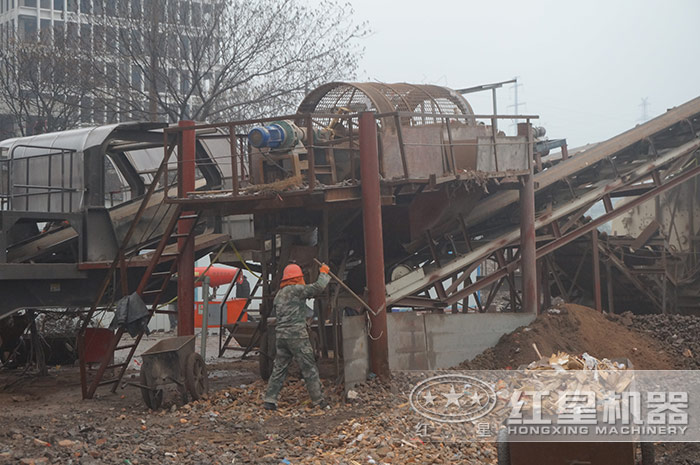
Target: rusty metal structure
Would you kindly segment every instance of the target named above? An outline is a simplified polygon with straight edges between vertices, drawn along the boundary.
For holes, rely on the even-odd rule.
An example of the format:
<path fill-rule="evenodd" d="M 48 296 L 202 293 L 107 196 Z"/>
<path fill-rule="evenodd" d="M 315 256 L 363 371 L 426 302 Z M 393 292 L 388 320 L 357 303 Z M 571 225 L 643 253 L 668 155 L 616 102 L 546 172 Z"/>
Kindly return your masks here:
<path fill-rule="evenodd" d="M 129 235 L 120 267 L 125 282 L 135 283 L 149 263 L 149 257 L 140 252 L 154 248 L 176 208 L 163 204 L 162 187 L 154 183 L 154 174 L 162 158 L 164 123 L 124 123 L 0 141 L 0 172 L 2 179 L 0 198 L 0 290 L 4 298 L 0 304 L 0 318 L 23 308 L 62 307 L 89 307 L 97 296 L 94 285 L 106 274 L 114 257 Z M 204 189 L 230 183 L 230 173 L 225 165 L 204 162 L 197 174 L 197 186 Z M 227 236 L 215 233 L 213 224 L 201 227 L 195 242 L 201 256 Z M 197 156 L 204 160 L 211 159 L 212 146 L 201 143 L 197 148 Z M 111 295 L 117 299 L 122 292 L 116 287 Z M 155 193 L 145 196 L 151 187 Z M 169 292 L 174 295 L 174 284 Z"/>
<path fill-rule="evenodd" d="M 445 252 L 439 239 L 454 226 L 454 221 L 465 216 L 476 207 L 486 185 L 518 189 L 520 177 L 527 177 L 532 168 L 534 135 L 530 129 L 509 137 L 495 128 L 498 119 L 514 117 L 476 114 L 458 92 L 439 87 L 402 84 L 352 83 L 331 83 L 311 92 L 301 104 L 297 115 L 212 126 L 236 134 L 253 125 L 263 125 L 249 131 L 250 151 L 246 154 L 230 153 L 238 166 L 239 157 L 248 157 L 250 185 L 226 192 L 192 192 L 170 201 L 193 211 L 208 211 L 220 215 L 254 213 L 256 237 L 252 252 L 261 264 L 263 291 L 260 331 L 264 333 L 272 296 L 285 264 L 292 259 L 309 269 L 313 257 L 318 256 L 345 277 L 355 293 L 366 295 L 372 312 L 368 312 L 372 370 L 382 376 L 388 373 L 386 312 L 393 306 L 440 309 L 446 307 L 447 292 L 441 284 L 434 285 L 438 297 L 411 292 L 390 303 L 384 282 L 411 270 L 440 265 Z M 319 321 L 339 322 L 344 307 L 353 306 L 342 289 L 336 288 L 319 301 Z M 321 351 L 339 356 L 338 340 L 320 336 Z M 534 260 L 534 234 L 525 246 Z M 530 117 L 523 116 L 524 128 L 531 128 Z M 297 180 L 280 189 L 286 180 Z M 534 312 L 534 298 L 529 309 Z M 464 286 L 457 281 L 455 289 Z"/>
<path fill-rule="evenodd" d="M 177 273 L 179 334 L 193 334 L 193 269 L 195 256 L 230 239 L 220 226 L 233 215 L 252 215 L 254 234 L 235 238 L 220 260 L 257 273 L 262 294 L 257 334 L 264 334 L 282 269 L 293 259 L 315 280 L 313 258 L 325 261 L 374 311 L 366 311 L 372 370 L 381 376 L 387 372 L 388 311 L 490 312 L 499 293 L 508 295 L 500 312 L 538 312 L 555 295 L 569 300 L 590 299 L 598 309 L 697 312 L 697 263 L 694 255 L 697 226 L 696 202 L 697 156 L 700 145 L 700 97 L 598 145 L 569 150 L 564 140 L 549 140 L 529 115 L 476 114 L 460 92 L 437 86 L 371 83 L 329 83 L 307 94 L 296 114 L 217 124 L 181 123 L 177 126 L 132 130 L 132 139 L 116 138 L 115 147 L 157 149 L 160 154 L 142 191 L 133 191 L 132 220 L 104 261 L 77 264 L 78 271 L 101 270 L 88 280 L 103 280 L 90 294 L 88 317 L 107 305 L 112 296 L 138 292 L 156 313 L 173 291 L 171 278 Z M 365 310 L 340 286 L 332 286 L 317 302 L 318 321 L 330 322 L 332 331 L 319 330 L 320 349 L 326 355 L 341 358 L 342 315 Z M 138 343 L 120 345 L 120 331 L 92 381 L 84 374 L 84 397 L 91 397 L 100 384 L 117 386 Z M 158 207 L 171 211 L 150 241 L 151 255 L 137 255 L 145 246 L 132 244 L 149 208 Z M 497 128 L 502 120 L 519 122 L 517 134 L 508 136 Z M 110 364 L 115 349 L 128 351 L 125 364 Z M 119 370 L 113 379 L 101 379 L 110 368 Z M 136 261 L 140 267 L 136 277 L 128 277 Z M 496 84 L 462 91 L 493 90 Z M 612 232 L 605 233 L 600 226 L 612 222 Z M 16 170 L 15 157 L 5 161 Z"/>

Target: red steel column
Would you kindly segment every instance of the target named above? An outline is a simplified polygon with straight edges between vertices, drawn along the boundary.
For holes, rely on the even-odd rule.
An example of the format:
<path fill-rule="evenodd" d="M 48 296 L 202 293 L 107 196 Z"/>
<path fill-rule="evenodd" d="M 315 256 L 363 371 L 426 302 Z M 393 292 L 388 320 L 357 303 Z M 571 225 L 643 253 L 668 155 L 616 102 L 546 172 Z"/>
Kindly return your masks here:
<path fill-rule="evenodd" d="M 368 315 L 371 323 L 370 340 L 370 368 L 381 379 L 387 380 L 390 376 L 388 357 L 388 344 L 386 306 L 386 298 L 382 225 L 380 180 L 379 175 L 379 161 L 377 141 L 377 130 L 374 112 L 364 112 L 360 114 L 359 125 L 360 164 L 366 271 L 369 294 L 368 304 L 377 313 Z"/>
<path fill-rule="evenodd" d="M 596 309 L 600 312 L 603 312 L 602 303 L 600 269 L 600 263 L 598 241 L 598 229 L 594 228 L 592 231 L 593 273 L 594 287 L 594 293 Z"/>
<path fill-rule="evenodd" d="M 532 173 L 523 177 L 523 183 L 520 189 L 520 208 L 521 222 L 520 226 L 521 244 L 521 265 L 523 296 L 522 304 L 523 306 L 523 312 L 533 313 L 537 313 L 537 301 L 538 297 L 537 284 L 536 250 L 535 229 L 534 225 L 535 217 L 535 200 L 534 177 Z"/>
<path fill-rule="evenodd" d="M 194 335 L 194 238 L 187 239 L 180 237 L 178 241 L 178 313 L 178 336 Z M 183 129 L 181 138 L 178 169 L 179 178 L 178 189 L 178 198 L 185 198 L 187 193 L 195 190 L 195 159 L 196 143 L 194 130 Z M 188 234 L 194 225 L 194 219 L 183 219 L 178 221 L 178 234 Z M 184 128 L 196 125 L 193 121 L 180 121 L 179 126 Z M 182 212 L 182 216 L 191 215 L 195 212 Z"/>

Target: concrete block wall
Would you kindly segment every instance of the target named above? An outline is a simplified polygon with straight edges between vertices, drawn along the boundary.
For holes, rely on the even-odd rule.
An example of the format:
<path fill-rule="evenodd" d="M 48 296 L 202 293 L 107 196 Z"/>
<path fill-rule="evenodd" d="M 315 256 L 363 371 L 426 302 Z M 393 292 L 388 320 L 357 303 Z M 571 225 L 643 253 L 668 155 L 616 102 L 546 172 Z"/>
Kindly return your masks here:
<path fill-rule="evenodd" d="M 452 314 L 424 314 L 406 313 L 388 313 L 389 353 L 389 363 L 391 370 L 429 370 L 451 368 L 465 360 L 469 360 L 497 343 L 501 336 L 531 323 L 535 318 L 535 314 L 515 313 Z M 346 389 L 350 389 L 353 385 L 364 381 L 369 373 L 368 344 L 365 316 L 353 316 L 343 318 L 343 341 Z"/>

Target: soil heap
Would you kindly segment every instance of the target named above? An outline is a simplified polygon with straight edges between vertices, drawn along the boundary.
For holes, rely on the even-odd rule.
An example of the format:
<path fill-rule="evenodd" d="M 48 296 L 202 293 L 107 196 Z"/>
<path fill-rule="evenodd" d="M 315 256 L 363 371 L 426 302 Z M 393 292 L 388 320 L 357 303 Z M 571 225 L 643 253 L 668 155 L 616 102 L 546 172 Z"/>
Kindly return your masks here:
<path fill-rule="evenodd" d="M 603 314 L 593 309 L 573 304 L 563 304 L 560 308 L 554 309 L 541 315 L 527 327 L 522 327 L 511 333 L 503 336 L 496 346 L 488 349 L 470 361 L 463 362 L 458 368 L 463 369 L 516 369 L 539 358 L 533 347 L 533 342 L 544 357 L 561 351 L 573 354 L 581 354 L 585 352 L 597 358 L 629 358 L 634 369 L 673 369 L 678 367 L 678 363 L 666 352 L 658 340 L 629 328 L 619 322 L 610 320 Z"/>

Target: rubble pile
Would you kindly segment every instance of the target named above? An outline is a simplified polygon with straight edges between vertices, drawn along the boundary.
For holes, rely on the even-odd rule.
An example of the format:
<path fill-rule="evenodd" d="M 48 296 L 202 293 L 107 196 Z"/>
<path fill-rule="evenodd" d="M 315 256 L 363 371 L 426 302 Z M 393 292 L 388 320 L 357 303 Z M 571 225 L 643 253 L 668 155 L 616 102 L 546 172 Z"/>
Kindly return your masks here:
<path fill-rule="evenodd" d="M 559 352 L 556 354 L 552 354 L 549 358 L 544 357 L 532 362 L 527 366 L 527 370 L 549 370 L 556 371 L 585 370 L 616 371 L 629 369 L 623 361 L 612 361 L 605 358 L 600 360 L 584 352 L 581 356 L 572 355 L 565 352 Z"/>
<path fill-rule="evenodd" d="M 675 364 L 668 368 L 682 369 L 700 369 L 700 317 L 696 316 L 674 315 L 634 315 L 628 312 L 618 317 L 619 321 L 626 326 L 648 335 L 659 341 L 672 355 Z"/>
<path fill-rule="evenodd" d="M 585 352 L 600 359 L 628 358 L 635 369 L 667 369 L 675 367 L 674 362 L 658 339 L 641 333 L 619 321 L 612 321 L 603 314 L 593 309 L 573 304 L 561 304 L 555 309 L 540 315 L 530 324 L 502 337 L 496 346 L 488 349 L 473 359 L 464 362 L 457 368 L 470 370 L 489 369 L 515 369 L 526 366 L 534 360 L 541 358 L 533 347 L 534 343 L 542 354 L 555 354 L 561 351 L 571 354 L 581 354 Z"/>

